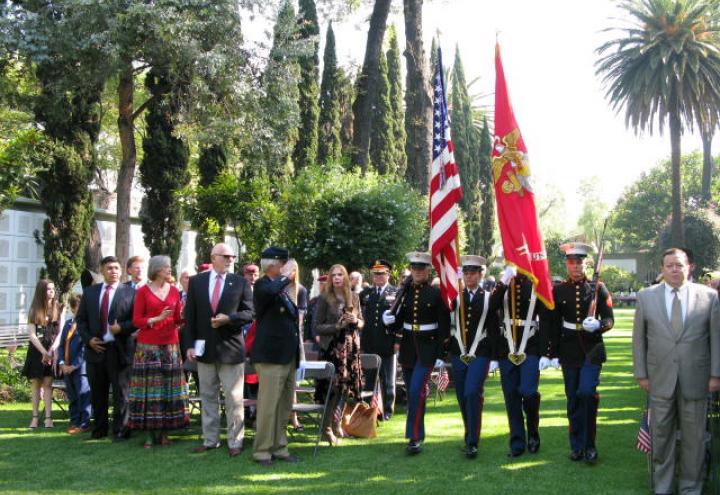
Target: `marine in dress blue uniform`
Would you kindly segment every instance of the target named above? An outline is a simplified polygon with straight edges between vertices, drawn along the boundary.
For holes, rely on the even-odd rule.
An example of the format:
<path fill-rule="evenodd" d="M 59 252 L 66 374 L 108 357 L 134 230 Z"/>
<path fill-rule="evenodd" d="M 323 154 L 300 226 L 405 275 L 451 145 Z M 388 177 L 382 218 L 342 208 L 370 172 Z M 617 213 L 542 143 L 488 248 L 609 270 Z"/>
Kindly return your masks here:
<path fill-rule="evenodd" d="M 484 386 L 490 364 L 493 357 L 493 347 L 497 345 L 500 334 L 497 313 L 502 304 L 502 293 L 484 290 L 481 283 L 482 275 L 486 261 L 482 256 L 468 255 L 461 257 L 463 274 L 464 288 L 461 294 L 463 305 L 456 313 L 456 326 L 454 335 L 450 338 L 449 347 L 456 395 L 463 419 L 464 429 L 465 455 L 469 458 L 477 457 L 482 424 L 482 415 L 484 403 Z"/>
<path fill-rule="evenodd" d="M 530 307 L 534 292 L 532 281 L 523 275 L 519 274 L 509 280 L 507 286 L 498 283 L 497 291 L 503 291 L 504 300 L 501 320 L 504 336 L 499 342 L 497 355 L 503 392 L 510 429 L 510 457 L 521 456 L 526 450 L 531 453 L 538 453 L 540 446 L 539 424 L 540 394 L 538 390 L 540 366 L 547 366 L 549 355 L 547 325 L 541 325 L 539 316 L 544 310 L 544 305 L 536 300 L 532 312 Z M 528 334 L 525 349 L 521 348 L 524 335 L 527 330 Z M 512 356 L 508 339 L 513 342 L 514 352 Z"/>
<path fill-rule="evenodd" d="M 611 295 L 605 286 L 599 281 L 596 314 L 587 314 L 595 293 L 595 286 L 585 277 L 586 259 L 592 247 L 581 243 L 566 243 L 560 247 L 565 253 L 569 278 L 553 288 L 555 304 L 551 334 L 551 347 L 553 354 L 558 356 L 562 367 L 567 403 L 567 415 L 569 423 L 570 459 L 574 461 L 584 460 L 588 463 L 596 463 L 598 456 L 595 441 L 599 396 L 597 392 L 602 364 L 607 359 L 602 334 L 612 328 L 614 324 Z"/>
<path fill-rule="evenodd" d="M 365 325 L 361 333 L 361 349 L 363 353 L 376 354 L 381 357 L 381 366 L 379 372 L 383 402 L 383 420 L 390 420 L 394 410 L 397 366 L 397 361 L 394 348 L 395 340 L 394 332 L 383 323 L 382 314 L 389 309 L 396 296 L 397 288 L 389 283 L 389 273 L 393 266 L 388 260 L 378 259 L 370 267 L 372 275 L 373 285 L 363 290 L 360 295 L 360 299 Z M 375 374 L 366 374 L 365 390 L 374 390 L 376 385 L 373 379 Z"/>
<path fill-rule="evenodd" d="M 389 310 L 383 314 L 384 322 L 394 330 L 399 348 L 399 359 L 408 393 L 406 426 L 407 452 L 412 455 L 420 453 L 425 435 L 424 420 L 427 384 L 436 361 L 441 357 L 450 335 L 450 312 L 441 299 L 440 290 L 430 285 L 429 276 L 431 260 L 429 253 L 408 253 L 411 275 L 402 288 L 402 294 L 398 295 L 399 303 L 394 311 Z"/>

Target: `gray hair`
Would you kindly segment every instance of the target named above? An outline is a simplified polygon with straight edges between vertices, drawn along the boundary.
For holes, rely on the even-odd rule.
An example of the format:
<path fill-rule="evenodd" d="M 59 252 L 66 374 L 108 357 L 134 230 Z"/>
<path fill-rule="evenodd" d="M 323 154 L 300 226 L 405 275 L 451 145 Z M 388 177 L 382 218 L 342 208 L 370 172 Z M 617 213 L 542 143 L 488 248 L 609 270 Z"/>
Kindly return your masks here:
<path fill-rule="evenodd" d="M 267 269 L 273 266 L 282 265 L 283 261 L 276 259 L 261 259 L 260 262 L 260 267 L 263 272 L 267 271 Z"/>
<path fill-rule="evenodd" d="M 167 267 L 171 267 L 171 260 L 169 256 L 165 255 L 157 255 L 151 257 L 148 262 L 148 280 L 154 280 L 158 272 Z"/>

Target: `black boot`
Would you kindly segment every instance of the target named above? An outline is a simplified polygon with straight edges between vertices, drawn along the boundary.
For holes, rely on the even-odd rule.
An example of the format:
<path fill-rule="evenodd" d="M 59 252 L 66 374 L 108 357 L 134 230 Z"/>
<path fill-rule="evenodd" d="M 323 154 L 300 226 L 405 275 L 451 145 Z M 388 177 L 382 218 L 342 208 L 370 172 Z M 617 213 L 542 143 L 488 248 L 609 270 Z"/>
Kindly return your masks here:
<path fill-rule="evenodd" d="M 528 398 L 523 398 L 523 408 L 525 412 L 528 436 L 527 447 L 528 452 L 533 453 L 537 453 L 540 447 L 539 424 L 540 393 Z"/>

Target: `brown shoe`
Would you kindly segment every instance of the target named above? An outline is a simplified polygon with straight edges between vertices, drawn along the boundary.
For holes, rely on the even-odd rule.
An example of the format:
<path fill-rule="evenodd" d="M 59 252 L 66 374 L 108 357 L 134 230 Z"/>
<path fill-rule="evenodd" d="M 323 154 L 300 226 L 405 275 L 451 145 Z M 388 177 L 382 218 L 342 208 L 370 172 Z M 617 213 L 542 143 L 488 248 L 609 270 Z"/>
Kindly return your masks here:
<path fill-rule="evenodd" d="M 70 426 L 66 431 L 67 434 L 73 435 L 77 434 L 83 431 L 81 428 L 73 425 L 74 426 Z"/>
<path fill-rule="evenodd" d="M 220 444 L 218 443 L 217 445 L 211 446 L 202 445 L 193 449 L 192 448 L 192 453 L 202 453 L 219 448 Z"/>
<path fill-rule="evenodd" d="M 239 456 L 242 452 L 242 448 L 229 448 L 228 451 L 229 457 L 235 457 Z"/>

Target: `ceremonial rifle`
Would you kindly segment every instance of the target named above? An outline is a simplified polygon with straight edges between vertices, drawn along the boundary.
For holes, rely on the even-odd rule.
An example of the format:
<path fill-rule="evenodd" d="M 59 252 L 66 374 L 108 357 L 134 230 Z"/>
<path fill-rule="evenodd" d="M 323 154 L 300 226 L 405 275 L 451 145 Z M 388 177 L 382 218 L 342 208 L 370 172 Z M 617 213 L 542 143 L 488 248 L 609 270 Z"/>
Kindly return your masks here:
<path fill-rule="evenodd" d="M 603 261 L 604 263 L 604 241 L 608 219 L 606 218 L 603 225 L 603 229 L 600 237 L 597 255 L 595 262 L 594 271 L 591 284 L 594 289 L 593 297 L 588 310 L 588 316 L 595 317 L 597 309 L 597 304 L 599 293 L 600 280 Z"/>

